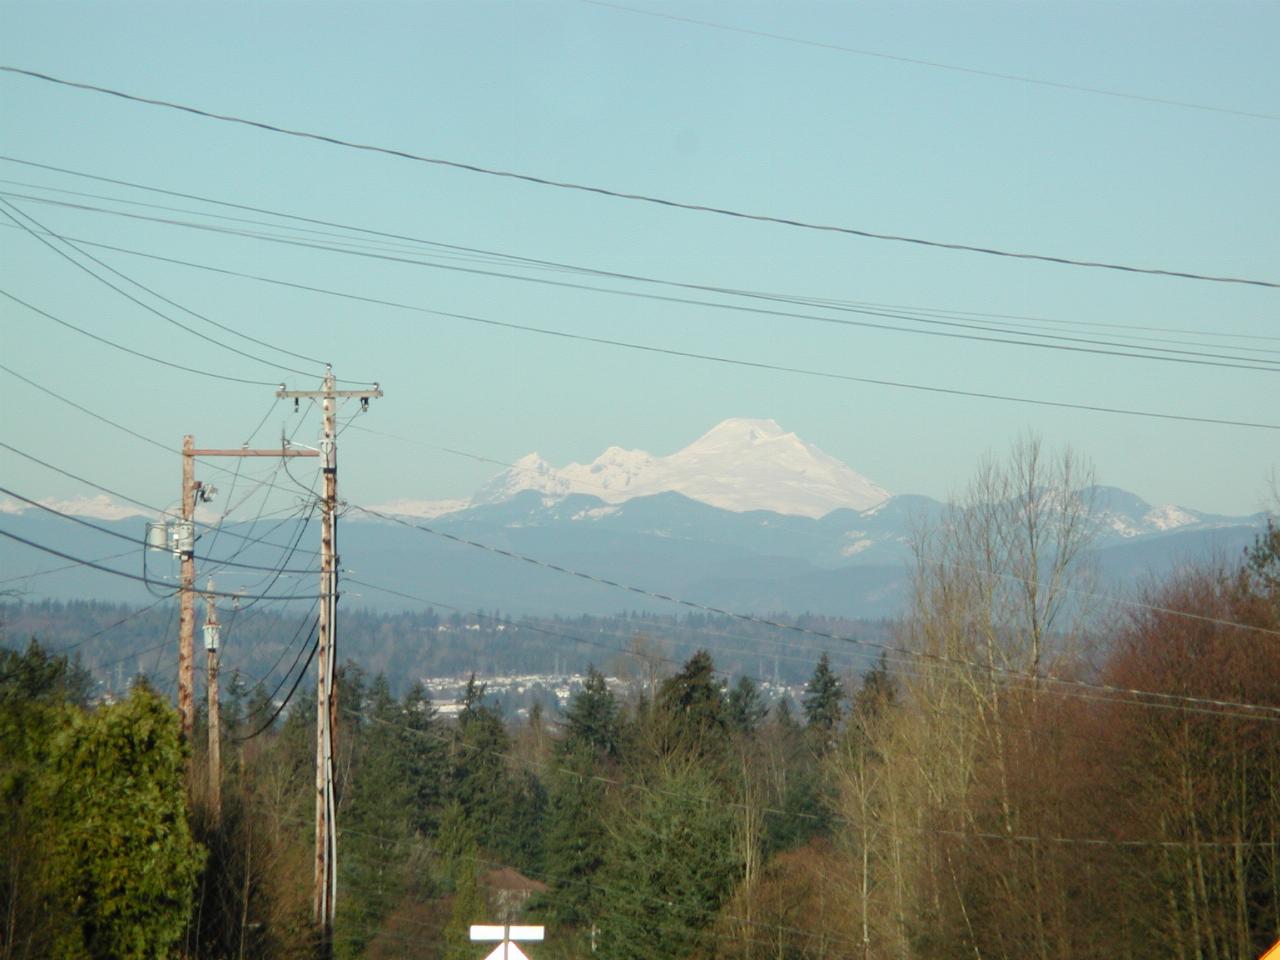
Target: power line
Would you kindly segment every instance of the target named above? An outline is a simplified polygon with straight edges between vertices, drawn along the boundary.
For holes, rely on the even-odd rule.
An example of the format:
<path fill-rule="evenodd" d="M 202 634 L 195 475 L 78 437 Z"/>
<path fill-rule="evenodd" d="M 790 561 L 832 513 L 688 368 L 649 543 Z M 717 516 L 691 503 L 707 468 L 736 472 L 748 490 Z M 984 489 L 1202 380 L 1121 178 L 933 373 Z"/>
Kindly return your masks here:
<path fill-rule="evenodd" d="M 141 501 L 60 467 L 17 448 L 1 440 L 0 447 L 8 450 L 26 459 L 61 475 L 77 481 L 116 498 L 158 514 L 167 513 L 166 509 Z M 244 535 L 228 530 L 225 535 L 242 540 L 251 540 Z M 286 550 L 290 549 L 287 545 L 275 543 L 266 543 L 266 545 Z M 195 525 L 208 529 L 212 526 L 196 519 Z M 252 540 L 254 542 L 266 542 L 259 540 Z"/>
<path fill-rule="evenodd" d="M 270 668 L 260 676 L 245 684 L 251 689 L 262 683 L 276 671 L 289 651 L 302 635 L 302 629 L 308 624 L 305 617 L 299 624 L 292 638 L 282 646 L 281 654 Z M 310 618 L 312 624 L 293 662 L 287 670 L 275 688 L 267 697 L 265 702 L 269 704 L 274 701 L 276 695 L 296 667 L 309 640 L 313 637 L 318 627 L 318 616 Z M 266 710 L 264 705 L 261 709 Z"/>
<path fill-rule="evenodd" d="M 108 418 L 47 387 L 36 382 L 0 363 L 0 369 L 36 389 L 107 425 L 119 430 L 168 454 L 179 453 L 170 446 Z M 5 448 L 49 469 L 99 490 L 156 513 L 166 513 L 163 508 L 137 500 L 76 475 L 6 444 L 0 443 Z M 227 536 L 245 541 L 245 545 L 233 557 L 253 543 L 264 542 L 262 538 L 254 538 L 230 531 L 225 531 Z M 203 466 L 226 474 L 233 472 L 213 460 L 195 458 Z M 273 490 L 294 493 L 268 480 L 260 480 L 258 485 L 265 485 Z M 195 521 L 197 525 L 218 531 L 222 527 Z M 287 545 L 271 543 L 265 545 L 286 549 L 290 549 Z M 314 555 L 315 551 L 303 555 Z"/>
<path fill-rule="evenodd" d="M 151 585 L 159 583 L 146 577 L 113 569 L 55 549 L 1 529 L 0 535 L 51 555 L 106 573 Z M 319 594 L 297 595 L 283 595 L 248 597 L 238 593 L 205 589 L 200 592 L 206 595 L 237 599 L 265 599 L 278 601 L 317 600 L 321 598 Z"/>
<path fill-rule="evenodd" d="M 636 343 L 438 310 L 390 300 L 340 291 L 254 274 L 142 253 L 173 263 L 211 272 L 348 300 L 454 319 L 465 322 L 571 340 L 747 368 L 840 381 L 996 401 L 1109 414 L 1257 429 L 1280 430 L 1280 425 L 1220 418 L 1200 417 L 1124 408 L 1056 401 L 858 376 L 721 356 Z"/>
<path fill-rule="evenodd" d="M 7 584 L 30 580 L 80 567 L 78 563 L 73 563 L 34 571 L 18 575 L 0 578 L 0 584 Z M 94 562 L 102 563 L 134 555 L 135 551 L 131 549 L 123 552 L 96 558 Z M 15 588 L 15 592 L 25 592 L 20 588 Z"/>
<path fill-rule="evenodd" d="M 606 197 L 751 221 L 945 250 L 960 251 L 1005 258 L 1191 280 L 1280 288 L 1280 282 L 1259 279 L 1221 276 L 1017 251 L 910 236 L 883 233 L 846 226 L 815 223 L 787 217 L 754 213 L 555 179 L 415 153 L 394 148 L 356 142 L 331 135 L 298 130 L 228 114 L 222 114 L 179 103 L 136 95 L 110 88 L 61 78 L 40 72 L 8 65 L 0 65 L 2 71 L 76 89 L 103 94 L 129 101 L 178 111 L 204 118 L 246 126 L 272 133 L 479 174 Z"/>
<path fill-rule="evenodd" d="M 94 523 L 84 518 L 64 512 L 0 485 L 0 492 L 60 518 L 94 530 L 100 533 L 146 547 L 146 540 L 125 534 Z M 293 569 L 238 562 L 233 559 L 217 559 L 207 556 L 199 556 L 195 558 L 214 566 L 214 568 L 231 567 L 269 572 L 278 575 L 286 573 L 308 575 L 316 573 L 313 569 Z"/>
<path fill-rule="evenodd" d="M 1280 340 L 1279 337 L 1140 325 L 1116 325 L 1094 322 L 1052 319 L 1011 314 L 989 313 L 885 303 L 811 297 L 672 280 L 609 270 L 455 244 L 208 197 L 204 195 L 178 191 L 0 154 L 0 160 L 72 176 L 238 210 L 406 243 L 416 248 L 424 246 L 458 253 L 483 262 L 513 263 L 534 268 L 663 285 L 751 298 L 836 308 L 866 308 L 887 309 L 953 317 L 970 317 L 1006 321 L 1019 321 L 1107 329 L 1126 329 L 1256 340 Z M 210 214 L 96 194 L 22 183 L 50 191 L 249 223 L 265 226 L 285 226 L 267 222 Z M 203 225 L 154 217 L 157 221 L 198 228 Z M 140 256 L 148 256 L 139 252 L 99 245 L 105 248 Z M 88 209 L 125 215 L 121 211 Z M 256 239 L 272 239 L 251 233 Z"/>
<path fill-rule="evenodd" d="M 197 368 L 189 367 L 147 354 L 123 345 L 88 331 L 35 306 L 4 290 L 0 290 L 1 295 L 62 326 L 96 341 L 136 357 L 177 370 L 223 381 L 258 386 L 277 387 L 278 383 L 235 377 Z"/>
<path fill-rule="evenodd" d="M 250 337 L 194 311 L 166 297 L 149 287 L 129 277 L 78 247 L 75 243 L 53 231 L 6 200 L 0 198 L 0 205 L 9 209 L 0 211 L 28 234 L 71 264 L 140 307 L 168 323 L 206 342 L 243 357 L 273 368 L 305 376 L 314 376 L 313 372 L 296 369 L 254 355 L 195 330 L 139 299 L 84 265 L 50 242 L 43 236 L 14 217 L 8 210 L 15 211 L 46 234 L 57 239 L 81 255 L 154 297 L 192 316 L 225 331 L 272 349 L 278 349 L 271 345 Z"/>
<path fill-rule="evenodd" d="M 678 15 L 665 11 L 648 10 L 602 0 L 579 0 L 584 3 L 604 8 L 724 31 L 894 62 L 955 72 L 994 79 L 1011 81 L 1076 92 L 1266 120 L 1280 120 L 1280 115 L 1243 110 L 1169 98 L 1146 95 L 963 66 L 925 59 L 909 57 L 732 25 Z"/>
<path fill-rule="evenodd" d="M 1172 701 L 1249 711 L 1280 716 L 1280 707 L 1141 690 L 1046 674 L 1035 674 L 1004 667 L 967 661 L 946 655 L 912 650 L 875 641 L 864 640 L 724 609 L 640 587 L 620 581 L 565 567 L 524 554 L 487 544 L 353 504 L 352 509 L 449 541 L 557 573 L 648 598 L 737 620 L 844 644 L 853 644 L 928 661 L 944 663 L 996 673 L 1015 679 L 1052 683 L 1071 689 L 1078 688 L 1101 693 L 1143 697 L 1157 697 Z"/>
<path fill-rule="evenodd" d="M 971 319 L 947 319 L 945 314 L 923 316 L 847 304 L 843 302 L 746 291 L 587 268 L 565 267 L 570 271 L 649 284 L 663 285 L 778 303 L 807 304 L 834 311 L 909 322 L 950 329 L 918 329 L 844 318 L 811 314 L 590 285 L 437 262 L 370 250 L 355 249 L 314 241 L 137 214 L 22 195 L 27 199 L 83 210 L 304 248 L 428 268 L 602 294 L 876 330 L 1108 356 L 1280 373 L 1274 360 L 1147 345 L 980 324 Z M 94 241 L 78 241 L 85 245 L 173 264 L 203 268 L 197 264 Z M 1263 348 L 1235 346 L 1236 350 L 1266 353 L 1277 352 Z M 1007 335 L 995 336 L 953 332 L 957 329 Z M 1039 341 L 1009 339 L 1017 337 L 1037 337 Z M 517 257 L 515 262 L 530 262 Z"/>
<path fill-rule="evenodd" d="M 291 700 L 299 684 L 309 668 L 319 645 L 318 641 L 312 645 L 311 652 L 293 684 L 289 692 L 279 706 L 268 719 L 258 728 L 248 735 L 242 736 L 232 736 L 231 739 L 240 742 L 245 742 L 258 736 L 270 728 Z"/>

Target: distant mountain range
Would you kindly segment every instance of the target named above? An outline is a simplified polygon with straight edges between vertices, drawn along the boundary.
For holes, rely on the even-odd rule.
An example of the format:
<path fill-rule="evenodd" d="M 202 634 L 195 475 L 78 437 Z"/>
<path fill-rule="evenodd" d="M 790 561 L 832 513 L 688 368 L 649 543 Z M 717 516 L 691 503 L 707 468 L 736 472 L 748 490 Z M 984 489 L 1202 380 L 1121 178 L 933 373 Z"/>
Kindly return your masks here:
<path fill-rule="evenodd" d="M 833 457 L 782 428 L 774 421 L 734 418 L 723 421 L 688 446 L 666 457 L 657 457 L 645 451 L 611 446 L 589 464 L 572 463 L 557 469 L 534 452 L 525 456 L 487 483 L 470 501 L 398 501 L 398 511 L 418 516 L 437 516 L 474 506 L 504 502 L 525 491 L 535 491 L 553 500 L 573 494 L 587 494 L 611 505 L 662 493 L 678 493 L 693 500 L 733 512 L 760 510 L 782 514 L 818 518 L 838 508 L 867 509 L 890 498 L 888 492 Z"/>
<path fill-rule="evenodd" d="M 945 505 L 928 497 L 890 493 L 770 420 L 727 420 L 668 458 L 612 447 L 592 463 L 555 468 L 533 453 L 502 472 L 467 502 L 399 501 L 378 508 L 422 526 L 641 588 L 732 610 L 875 618 L 898 614 L 907 597 L 912 529 L 939 517 Z M 470 547 L 354 511 L 341 523 L 341 564 L 357 579 L 466 610 L 499 608 L 512 613 L 610 613 L 622 610 L 671 610 L 670 604 Z M 1160 575 L 1174 565 L 1212 555 L 1238 556 L 1265 523 L 1265 515 L 1227 517 L 1174 506 L 1155 506 L 1117 487 L 1091 489 L 1097 507 L 1094 558 L 1113 588 L 1146 574 Z M 77 556 L 98 558 L 128 545 L 41 511 L 0 502 L 0 527 Z M 31 580 L 27 586 L 36 596 L 148 599 L 142 586 L 88 570 L 70 570 Z M 98 498 L 50 505 L 68 512 L 100 517 L 102 525 L 142 537 L 141 517 L 121 518 L 118 505 Z M 5 539 L 0 546 L 5 579 L 58 564 L 57 560 Z M 404 609 L 410 601 L 348 582 L 343 604 Z M 240 554 L 239 561 L 272 565 L 280 549 L 259 543 Z M 151 576 L 171 573 L 167 556 L 153 554 Z M 141 548 L 133 559 L 113 561 L 132 573 L 140 569 Z M 236 549 L 234 538 L 218 539 L 219 555 Z M 290 542 L 287 524 L 271 537 L 277 544 Z M 248 524 L 227 524 L 231 533 L 247 531 Z"/>

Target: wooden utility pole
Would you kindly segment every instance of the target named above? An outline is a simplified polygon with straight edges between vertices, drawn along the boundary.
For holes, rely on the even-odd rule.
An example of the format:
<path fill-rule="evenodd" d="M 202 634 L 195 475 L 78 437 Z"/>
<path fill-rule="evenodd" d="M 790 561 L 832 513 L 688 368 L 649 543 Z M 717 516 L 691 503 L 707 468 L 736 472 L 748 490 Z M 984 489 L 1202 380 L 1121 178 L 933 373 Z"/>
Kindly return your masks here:
<path fill-rule="evenodd" d="M 336 858 L 337 851 L 336 800 L 334 785 L 334 760 L 336 751 L 337 697 L 334 675 L 337 657 L 336 644 L 336 608 L 338 597 L 338 561 L 336 528 L 337 490 L 336 399 L 358 398 L 363 408 L 367 408 L 368 399 L 383 396 L 376 383 L 371 390 L 337 390 L 332 369 L 328 367 L 321 391 L 290 391 L 283 388 L 276 392 L 279 398 L 309 398 L 322 400 L 323 432 L 320 451 L 323 457 L 321 597 L 318 623 L 317 678 L 316 807 L 313 920 L 317 928 L 319 953 L 323 957 L 331 956 L 337 885 Z"/>
<path fill-rule="evenodd" d="M 194 560 L 194 516 L 197 491 L 192 453 L 194 446 L 193 436 L 189 434 L 183 437 L 183 455 L 181 520 L 178 527 L 175 547 L 180 556 L 180 600 L 178 682 L 178 702 L 183 739 L 189 744 L 192 737 L 194 722 L 193 690 L 194 686 L 193 662 L 195 565 Z"/>
<path fill-rule="evenodd" d="M 203 484 L 195 478 L 195 458 L 203 457 L 318 457 L 315 450 L 292 449 L 283 445 L 278 449 L 196 449 L 192 434 L 183 438 L 182 496 L 181 517 L 173 534 L 173 550 L 180 557 L 178 702 L 183 739 L 191 743 L 194 725 L 194 679 L 193 658 L 195 615 L 195 532 L 194 517 L 197 500 L 204 496 Z"/>
<path fill-rule="evenodd" d="M 218 691 L 218 680 L 220 625 L 217 616 L 213 583 L 211 578 L 208 583 L 206 615 L 204 627 L 204 637 L 207 656 L 208 731 L 208 751 L 209 783 L 208 792 L 209 812 L 215 828 L 220 822 L 221 812 L 220 721 L 220 707 Z"/>

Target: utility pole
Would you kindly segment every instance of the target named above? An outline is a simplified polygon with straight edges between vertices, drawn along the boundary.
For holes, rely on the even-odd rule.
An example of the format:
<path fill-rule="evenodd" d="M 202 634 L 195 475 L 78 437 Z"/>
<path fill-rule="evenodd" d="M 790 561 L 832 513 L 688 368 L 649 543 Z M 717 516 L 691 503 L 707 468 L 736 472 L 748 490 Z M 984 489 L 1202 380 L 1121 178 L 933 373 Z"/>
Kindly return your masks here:
<path fill-rule="evenodd" d="M 195 565 L 194 560 L 194 516 L 197 491 L 192 453 L 194 446 L 193 436 L 188 434 L 183 437 L 183 455 L 181 520 L 178 527 L 175 545 L 180 557 L 180 595 L 178 689 L 178 700 L 182 737 L 189 744 L 192 737 L 194 722 L 193 688 L 194 684 L 193 658 Z"/>
<path fill-rule="evenodd" d="M 220 631 L 220 624 L 218 620 L 212 578 L 207 585 L 205 623 L 203 629 L 207 660 L 208 719 L 209 812 L 214 826 L 219 826 L 221 814 L 220 722 L 220 706 L 218 692 L 218 678 Z"/>
<path fill-rule="evenodd" d="M 323 463 L 321 598 L 318 622 L 317 677 L 316 806 L 313 920 L 317 928 L 320 957 L 331 957 L 337 886 L 336 859 L 336 799 L 334 787 L 334 760 L 336 751 L 337 695 L 334 679 L 336 660 L 336 608 L 338 597 L 338 564 L 336 523 L 337 489 L 336 399 L 359 398 L 363 410 L 367 408 L 369 399 L 383 396 L 377 384 L 371 389 L 349 391 L 335 389 L 336 383 L 331 367 L 327 367 L 322 389 L 318 391 L 292 391 L 281 388 L 276 397 L 321 399 L 323 414 L 323 434 L 321 444 Z"/>
<path fill-rule="evenodd" d="M 192 435 L 186 434 L 183 439 L 182 495 L 180 519 L 171 533 L 173 552 L 180 558 L 178 699 L 182 736 L 190 744 L 194 726 L 194 676 L 193 659 L 195 616 L 195 528 L 194 517 L 197 500 L 207 501 L 212 499 L 213 488 L 205 489 L 201 481 L 195 480 L 195 458 L 200 457 L 318 457 L 317 451 L 288 448 L 283 443 L 280 449 L 196 449 Z"/>

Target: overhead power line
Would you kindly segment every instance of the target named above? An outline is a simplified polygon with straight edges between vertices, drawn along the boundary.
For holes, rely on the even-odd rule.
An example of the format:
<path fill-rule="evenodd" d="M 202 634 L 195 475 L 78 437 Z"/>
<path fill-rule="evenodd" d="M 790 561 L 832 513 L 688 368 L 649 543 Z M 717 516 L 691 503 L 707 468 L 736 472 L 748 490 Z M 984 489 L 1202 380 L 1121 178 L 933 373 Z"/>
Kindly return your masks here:
<path fill-rule="evenodd" d="M 837 309 L 877 309 L 937 316 L 1053 325 L 1111 330 L 1118 329 L 1268 341 L 1280 339 L 1272 336 L 1228 333 L 1222 331 L 1051 319 L 1031 316 L 814 297 L 729 287 L 715 284 L 687 282 L 617 271 L 473 247 L 302 215 L 175 190 L 0 154 L 1 161 L 148 192 L 345 232 L 355 233 L 383 240 L 446 251 L 481 262 L 514 264 L 552 271 L 578 273 L 590 276 L 662 285 L 728 295 Z M 251 219 L 221 216 L 103 195 L 23 183 L 43 190 L 197 215 L 267 226 L 288 226 Z M 138 252 L 98 245 L 104 248 L 146 256 Z M 162 221 L 188 226 L 196 225 L 179 221 Z M 324 231 L 304 231 L 326 236 Z"/>
<path fill-rule="evenodd" d="M 773 303 L 802 304 L 836 312 L 923 324 L 925 329 L 831 316 L 599 286 L 434 261 L 376 250 L 356 249 L 331 243 L 139 214 L 18 194 L 22 198 L 76 209 L 286 245 L 420 267 L 596 293 L 765 316 L 900 333 L 1105 356 L 1280 373 L 1274 359 L 1137 344 L 991 325 L 971 318 L 949 319 L 944 315 L 925 315 L 775 294 L 765 294 L 571 266 L 558 268 L 608 278 L 703 291 Z M 74 238 L 79 244 L 183 266 L 184 261 L 108 244 Z M 1247 352 L 1273 353 L 1267 349 L 1235 346 L 1230 349 Z M 983 332 L 1007 336 L 983 336 Z M 1036 340 L 1012 339 L 1033 336 Z M 16 195 L 0 192 L 0 197 Z M 515 262 L 530 262 L 518 257 Z"/>
<path fill-rule="evenodd" d="M 311 645 L 310 654 L 294 681 L 287 695 L 267 720 L 251 733 L 243 736 L 232 736 L 232 739 L 238 742 L 245 742 L 258 736 L 270 728 L 292 699 L 302 679 L 306 675 L 312 661 L 319 647 L 318 637 Z M 315 622 L 317 627 L 319 622 L 318 617 Z M 315 633 L 314 627 L 309 637 Z"/>
<path fill-rule="evenodd" d="M 4 441 L 0 441 L 0 447 L 54 472 L 123 501 L 145 509 L 155 514 L 165 514 L 171 512 L 163 508 L 137 499 L 53 464 L 18 448 Z M 296 548 L 296 542 L 293 546 L 267 541 L 262 537 L 251 537 L 229 530 L 223 529 L 223 535 L 243 541 L 249 544 L 261 543 L 265 546 L 274 547 L 287 552 L 291 555 Z M 195 525 L 206 529 L 219 529 L 213 525 L 196 520 Z M 316 551 L 306 551 L 303 556 L 313 556 Z M 118 427 L 114 422 L 101 418 L 105 422 Z"/>
<path fill-rule="evenodd" d="M 681 23 L 865 57 L 995 79 L 1076 92 L 1266 120 L 1280 120 L 1279 115 L 1090 86 L 964 66 L 926 59 L 910 57 L 766 31 L 758 30 L 674 14 L 666 10 L 649 10 L 603 0 L 579 0 L 589 5 Z"/>
<path fill-rule="evenodd" d="M 55 549 L 2 529 L 0 535 L 46 553 L 101 572 L 143 583 L 149 585 L 168 586 L 163 583 L 143 576 L 113 569 Z M 247 600 L 257 599 L 278 601 L 315 600 L 322 599 L 320 594 L 246 596 L 239 593 L 205 589 L 200 591 L 203 594 L 217 597 Z M 178 590 L 174 589 L 172 593 L 176 594 Z"/>
<path fill-rule="evenodd" d="M 239 349 L 193 329 L 134 296 L 77 260 L 50 242 L 43 234 L 57 239 L 81 255 L 154 297 L 194 317 L 226 331 L 272 349 L 280 349 L 251 338 L 169 299 L 143 284 L 129 277 L 78 247 L 75 243 L 58 234 L 6 200 L 0 198 L 0 205 L 7 209 L 0 210 L 9 219 L 57 255 L 143 309 L 187 333 L 213 345 L 237 355 L 276 369 L 305 376 L 316 376 L 314 371 L 301 370 L 274 362 Z M 13 211 L 37 227 L 38 231 L 21 222 L 8 211 Z"/>
<path fill-rule="evenodd" d="M 92 522 L 82 517 L 67 513 L 28 497 L 1 485 L 0 492 L 57 517 L 94 530 L 100 533 L 144 547 L 147 540 L 128 535 Z M 207 556 L 197 556 L 196 559 L 220 567 L 231 567 L 266 572 L 278 575 L 285 574 L 310 575 L 318 573 L 315 569 L 278 567 L 240 562 L 233 559 L 219 559 Z"/>
<path fill-rule="evenodd" d="M 171 101 L 132 94 L 111 88 L 60 78 L 49 74 L 8 65 L 0 65 L 2 71 L 76 89 L 107 95 L 128 101 L 174 110 L 208 119 L 241 125 L 277 134 L 468 172 L 617 199 L 770 224 L 940 249 L 1061 265 L 1220 283 L 1239 284 L 1280 289 L 1280 282 L 1255 278 L 1233 277 L 1018 251 L 904 235 L 884 233 L 848 226 L 818 223 L 787 217 L 757 213 L 573 182 L 415 153 L 405 150 L 348 140 L 337 136 L 288 128 L 262 121 L 207 110 Z"/>
<path fill-rule="evenodd" d="M 354 301 L 373 304 L 498 328 L 515 330 L 564 339 L 728 365 L 840 381 L 997 401 L 1119 415 L 1255 429 L 1280 430 L 1280 424 L 1175 414 L 1126 408 L 1048 400 L 875 378 L 754 361 L 574 333 L 529 325 L 437 310 L 406 303 L 334 290 L 270 277 L 169 258 L 160 258 L 169 262 L 211 272 Z"/>
<path fill-rule="evenodd" d="M 351 293 L 151 254 L 138 254 L 167 262 L 224 275 L 330 296 L 489 326 L 676 357 L 818 378 L 981 399 L 1109 414 L 1257 429 L 1278 430 L 1280 425 L 1259 422 L 1166 413 L 1154 411 L 1057 401 L 867 377 L 740 359 L 573 333 L 529 325 L 431 309 L 411 304 Z M 0 289 L 0 295 L 4 295 L 62 324 L 96 339 L 103 339 L 55 318 Z M 147 355 L 151 359 L 169 366 L 177 366 Z M 110 343 L 127 352 L 136 353 L 130 349 Z M 255 384 L 259 382 L 235 380 Z"/>
<path fill-rule="evenodd" d="M 227 382 L 259 386 L 276 387 L 279 383 L 236 377 L 198 368 L 190 367 L 160 358 L 131 348 L 86 330 L 37 307 L 7 291 L 0 289 L 0 295 L 68 329 L 115 349 L 139 358 L 173 369 Z"/>

